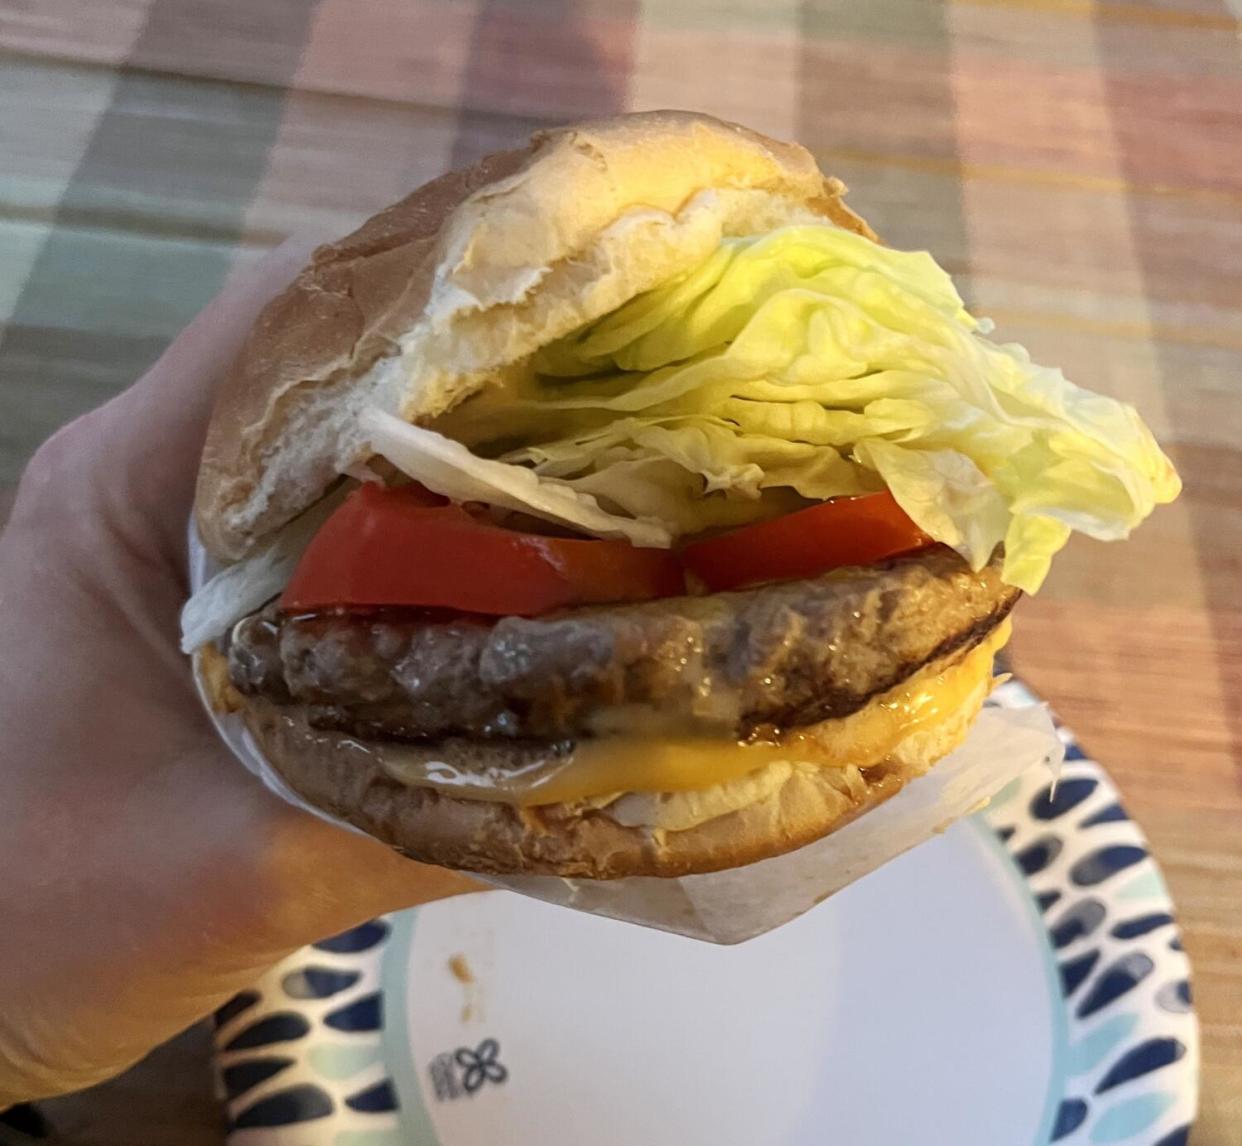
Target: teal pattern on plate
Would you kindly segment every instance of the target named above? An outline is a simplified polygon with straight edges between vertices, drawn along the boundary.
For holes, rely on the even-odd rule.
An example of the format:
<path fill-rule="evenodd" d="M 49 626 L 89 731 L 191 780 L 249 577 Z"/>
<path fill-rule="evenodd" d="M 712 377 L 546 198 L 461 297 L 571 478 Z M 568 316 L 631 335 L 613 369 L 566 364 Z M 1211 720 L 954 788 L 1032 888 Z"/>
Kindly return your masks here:
<path fill-rule="evenodd" d="M 983 815 L 1022 872 L 1045 919 L 1050 947 L 1059 967 L 1068 1031 L 1065 1089 L 1049 1139 L 1058 1145 L 1107 1143 L 1135 1146 L 1185 1146 L 1197 1108 L 1198 1030 L 1191 1002 L 1190 970 L 1173 917 L 1169 895 L 1139 827 L 1127 815 L 1103 768 L 1087 756 L 1070 731 L 1059 725 L 1067 759 L 1055 784 L 1038 769 L 1024 774 L 997 795 Z M 1022 684 L 1012 680 L 997 689 L 992 702 L 1004 707 L 1021 707 L 1038 701 Z"/>
<path fill-rule="evenodd" d="M 216 1014 L 217 1080 L 228 1111 L 230 1141 L 272 1145 L 295 1141 L 302 1146 L 402 1146 L 395 1098 L 382 1046 L 383 1005 L 378 976 L 392 926 L 388 920 L 375 920 L 300 951 L 271 970 L 252 991 L 239 995 Z"/>

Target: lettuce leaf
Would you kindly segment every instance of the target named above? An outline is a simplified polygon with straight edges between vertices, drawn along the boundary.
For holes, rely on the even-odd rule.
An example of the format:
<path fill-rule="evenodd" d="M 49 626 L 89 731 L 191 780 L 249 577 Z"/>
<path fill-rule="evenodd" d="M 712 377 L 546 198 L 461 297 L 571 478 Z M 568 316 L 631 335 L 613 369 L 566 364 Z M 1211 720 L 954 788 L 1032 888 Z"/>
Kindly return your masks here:
<path fill-rule="evenodd" d="M 356 483 L 345 482 L 286 525 L 270 540 L 242 560 L 217 572 L 198 588 L 184 605 L 181 613 L 182 651 L 188 653 L 228 632 L 237 621 L 257 610 L 282 592 L 311 539 Z"/>
<path fill-rule="evenodd" d="M 636 299 L 536 355 L 535 382 L 522 406 L 538 412 L 539 437 L 503 452 L 494 464 L 526 469 L 588 495 L 604 508 L 662 525 L 672 537 L 770 512 L 772 490 L 816 500 L 886 487 L 920 527 L 980 569 L 1003 541 L 1005 580 L 1033 593 L 1044 579 L 1052 556 L 1075 530 L 1103 540 L 1123 538 L 1160 503 L 1171 501 L 1181 489 L 1177 474 L 1132 406 L 1076 387 L 1060 371 L 1036 365 L 1021 347 L 988 341 L 988 326 L 969 315 L 948 275 L 926 253 L 893 251 L 825 223 L 788 227 L 757 238 L 729 239 L 696 271 Z"/>
<path fill-rule="evenodd" d="M 554 478 L 545 478 L 529 468 L 478 457 L 463 445 L 425 427 L 411 425 L 373 406 L 362 411 L 361 423 L 374 449 L 404 473 L 433 491 L 458 502 L 478 502 L 520 512 L 601 536 L 627 539 L 637 546 L 667 548 L 671 543 L 671 531 L 662 523 L 652 518 L 615 515 L 600 507 L 595 497 Z"/>

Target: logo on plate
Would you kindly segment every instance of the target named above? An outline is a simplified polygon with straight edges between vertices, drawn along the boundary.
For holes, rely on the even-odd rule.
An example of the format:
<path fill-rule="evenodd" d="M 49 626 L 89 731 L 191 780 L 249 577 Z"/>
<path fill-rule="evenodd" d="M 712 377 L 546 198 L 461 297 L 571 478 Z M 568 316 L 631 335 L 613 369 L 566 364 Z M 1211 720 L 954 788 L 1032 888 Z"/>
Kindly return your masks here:
<path fill-rule="evenodd" d="M 433 1059 L 428 1068 L 434 1093 L 438 1100 L 443 1101 L 476 1094 L 486 1083 L 501 1084 L 508 1079 L 508 1070 L 499 1060 L 500 1047 L 496 1039 L 486 1038 L 475 1048 L 461 1047 L 451 1052 L 442 1052 Z"/>

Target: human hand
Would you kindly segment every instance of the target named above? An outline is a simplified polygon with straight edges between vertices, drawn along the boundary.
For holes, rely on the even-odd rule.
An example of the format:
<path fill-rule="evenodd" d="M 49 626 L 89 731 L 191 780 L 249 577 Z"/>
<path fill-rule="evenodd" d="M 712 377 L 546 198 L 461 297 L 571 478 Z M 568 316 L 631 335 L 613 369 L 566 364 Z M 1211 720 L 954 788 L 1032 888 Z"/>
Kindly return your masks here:
<path fill-rule="evenodd" d="M 287 283 L 308 255 L 307 247 L 286 247 L 210 304 L 137 385 L 57 433 L 39 450 L 21 481 L 9 524 L 0 537 L 0 932 L 0 1106 L 91 1085 L 117 1072 L 236 992 L 288 951 L 393 908 L 421 903 L 478 887 L 461 875 L 401 858 L 373 840 L 338 829 L 277 799 L 240 766 L 221 745 L 196 696 L 188 662 L 178 650 L 178 613 L 187 594 L 185 538 L 199 456 L 215 388 L 263 303 Z"/>

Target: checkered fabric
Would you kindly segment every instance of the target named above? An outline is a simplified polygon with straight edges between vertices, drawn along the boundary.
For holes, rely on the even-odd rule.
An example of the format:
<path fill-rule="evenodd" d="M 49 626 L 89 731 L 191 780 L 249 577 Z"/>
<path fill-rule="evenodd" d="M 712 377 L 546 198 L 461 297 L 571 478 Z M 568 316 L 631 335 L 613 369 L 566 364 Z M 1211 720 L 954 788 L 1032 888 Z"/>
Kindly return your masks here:
<path fill-rule="evenodd" d="M 1201 694 L 1211 693 L 1214 782 L 1236 802 L 1242 755 L 1242 626 L 1237 602 L 1242 558 L 1242 0 L 0 0 L 0 520 L 30 452 L 57 426 L 129 384 L 239 266 L 296 232 L 331 238 L 428 178 L 552 122 L 622 110 L 673 106 L 701 109 L 806 143 L 852 190 L 851 201 L 894 246 L 927 246 L 956 276 L 972 308 L 997 320 L 999 333 L 1086 385 L 1134 401 L 1175 457 L 1188 492 L 1139 531 L 1119 559 L 1077 542 L 1064 554 L 1040 599 L 1045 642 L 1058 603 L 1124 619 L 1162 608 L 1170 641 L 1193 628 Z M 1137 791 L 1161 808 L 1159 761 L 1151 761 Z"/>

